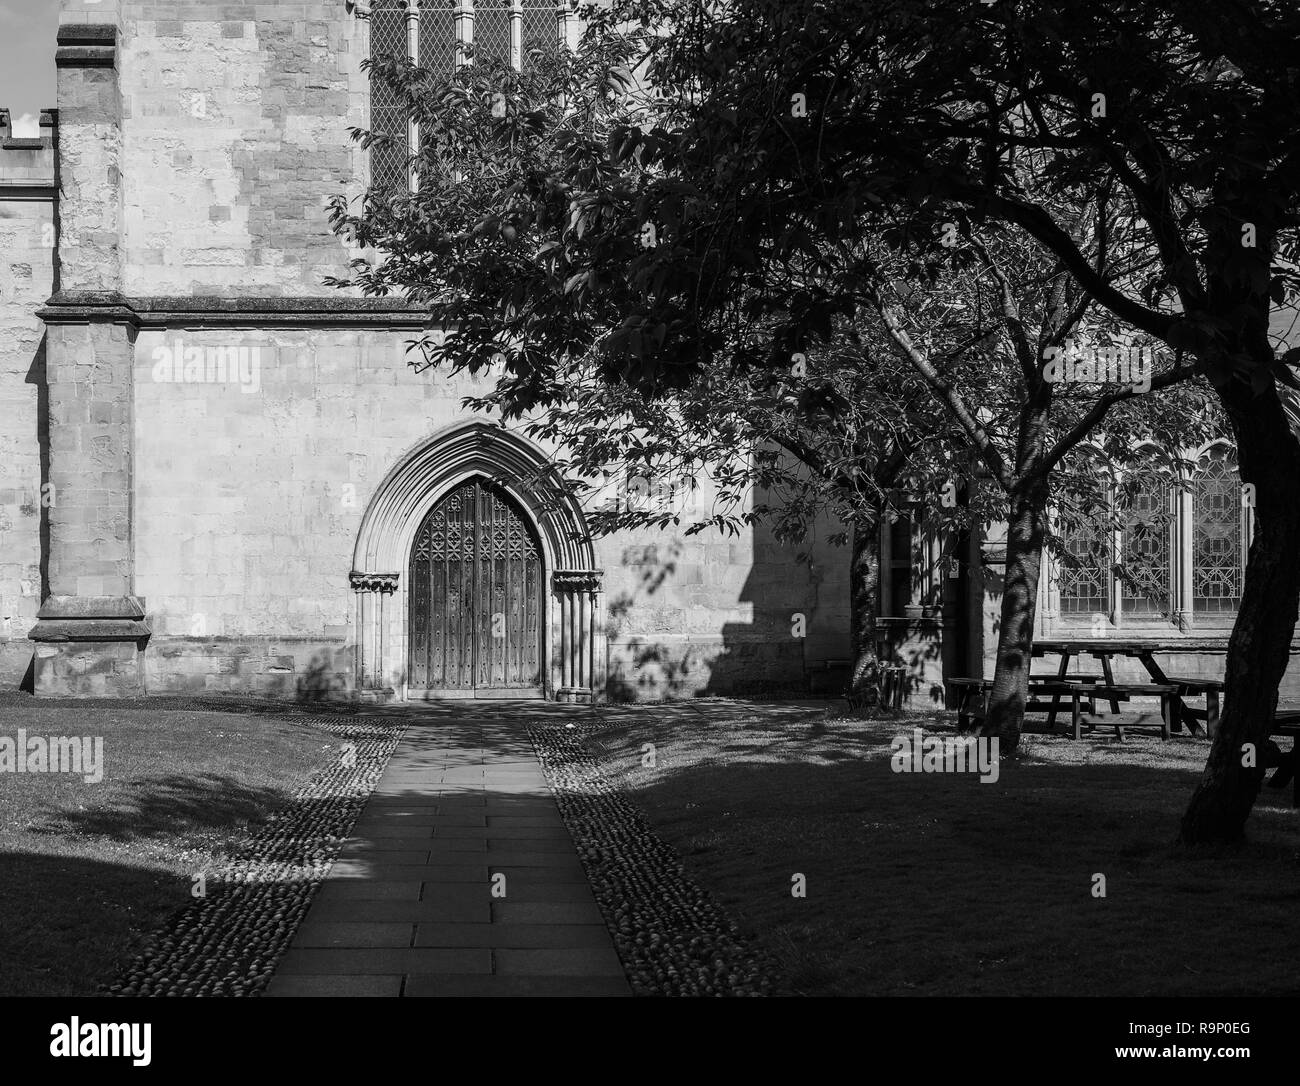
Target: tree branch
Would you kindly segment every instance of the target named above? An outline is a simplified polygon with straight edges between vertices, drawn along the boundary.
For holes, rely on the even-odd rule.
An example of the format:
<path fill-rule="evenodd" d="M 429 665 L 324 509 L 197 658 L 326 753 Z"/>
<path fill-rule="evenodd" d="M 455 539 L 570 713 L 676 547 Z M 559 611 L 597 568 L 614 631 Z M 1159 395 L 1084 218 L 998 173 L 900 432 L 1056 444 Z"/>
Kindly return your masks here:
<path fill-rule="evenodd" d="M 1051 471 L 1062 458 L 1100 423 L 1113 405 L 1140 394 L 1130 388 L 1102 396 L 1075 425 L 1059 439 L 1053 448 L 1041 462 L 1039 470 L 1045 474 Z M 1194 364 L 1175 368 L 1152 379 L 1150 392 L 1158 391 L 1188 379 L 1198 373 L 1198 367 Z"/>
<path fill-rule="evenodd" d="M 1179 319 L 1156 311 L 1135 301 L 1112 286 L 1094 267 L 1065 231 L 1040 207 L 1007 197 L 990 193 L 971 187 L 964 192 L 963 199 L 976 206 L 982 205 L 1006 220 L 1022 227 L 1058 257 L 1075 276 L 1083 288 L 1099 302 L 1129 324 L 1167 342 L 1170 331 Z"/>
<path fill-rule="evenodd" d="M 966 433 L 990 471 L 1007 490 L 1011 488 L 1012 480 L 1003 458 L 984 427 L 972 416 L 963 399 L 920 351 L 902 326 L 895 309 L 884 302 L 872 284 L 867 293 L 885 325 L 891 339 Z"/>

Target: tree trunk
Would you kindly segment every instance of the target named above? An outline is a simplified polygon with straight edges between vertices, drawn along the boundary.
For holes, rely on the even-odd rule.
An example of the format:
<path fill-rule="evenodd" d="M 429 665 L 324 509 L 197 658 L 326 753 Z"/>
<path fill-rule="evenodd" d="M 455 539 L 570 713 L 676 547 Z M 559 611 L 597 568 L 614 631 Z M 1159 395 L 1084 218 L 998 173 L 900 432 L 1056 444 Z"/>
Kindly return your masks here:
<path fill-rule="evenodd" d="M 1007 533 L 1006 558 L 995 669 L 984 733 L 998 736 L 1001 754 L 1013 753 L 1018 746 L 1026 704 L 1045 528 L 1046 488 L 1039 483 L 1013 493 Z"/>
<path fill-rule="evenodd" d="M 1279 686 L 1288 664 L 1300 596 L 1300 450 L 1276 395 L 1271 390 L 1257 397 L 1236 383 L 1220 395 L 1235 431 L 1241 480 L 1255 487 L 1255 534 L 1246 566 L 1242 598 L 1227 650 L 1224 708 L 1206 767 L 1182 820 L 1180 838 L 1184 844 L 1225 843 L 1240 840 L 1264 775 L 1264 752 L 1277 703 Z M 1253 745 L 1253 766 L 1247 765 L 1247 745 Z"/>
<path fill-rule="evenodd" d="M 875 705 L 879 694 L 879 672 L 877 659 L 875 622 L 879 584 L 879 512 L 874 510 L 860 515 L 854 526 L 850 574 L 852 671 L 847 695 L 859 706 Z"/>

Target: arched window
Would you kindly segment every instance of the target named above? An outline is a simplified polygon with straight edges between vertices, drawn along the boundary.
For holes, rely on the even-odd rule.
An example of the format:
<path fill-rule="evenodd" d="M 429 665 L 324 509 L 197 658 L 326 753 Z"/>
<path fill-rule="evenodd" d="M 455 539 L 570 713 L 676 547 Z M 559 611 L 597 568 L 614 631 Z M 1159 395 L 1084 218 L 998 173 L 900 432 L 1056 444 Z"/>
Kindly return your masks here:
<path fill-rule="evenodd" d="M 408 115 L 387 83 L 372 72 L 371 81 L 371 112 L 370 127 L 372 131 L 393 137 L 393 142 L 373 145 L 370 152 L 372 186 L 378 188 L 405 187 L 407 183 L 407 161 L 410 149 Z M 370 12 L 370 53 L 372 61 L 408 55 L 407 5 L 401 0 L 376 0 Z"/>
<path fill-rule="evenodd" d="M 475 61 L 481 63 L 490 58 L 504 60 L 512 65 L 520 63 L 512 57 L 510 27 L 510 0 L 478 0 L 475 7 L 473 54 Z M 555 15 L 552 9 L 552 22 Z"/>
<path fill-rule="evenodd" d="M 1054 563 L 1056 612 L 1065 622 L 1088 623 L 1091 615 L 1106 615 L 1117 624 L 1147 624 L 1164 618 L 1181 627 L 1217 628 L 1232 619 L 1240 603 L 1252 513 L 1243 499 L 1231 447 L 1221 444 L 1200 455 L 1198 466 L 1180 479 L 1150 480 L 1118 505 L 1115 493 L 1108 494 L 1104 511 L 1064 518 L 1059 532 L 1063 551 Z"/>
<path fill-rule="evenodd" d="M 1058 577 L 1061 613 L 1065 615 L 1109 614 L 1112 607 L 1111 595 L 1112 541 L 1108 524 L 1103 521 L 1093 521 L 1074 525 L 1062 532 L 1063 554 L 1059 561 Z"/>
<path fill-rule="evenodd" d="M 1164 482 L 1156 482 L 1135 493 L 1123 514 L 1121 532 L 1120 591 L 1124 613 L 1137 616 L 1171 615 L 1173 611 L 1173 534 L 1174 522 L 1173 487 Z"/>
<path fill-rule="evenodd" d="M 1216 614 L 1235 611 L 1240 601 L 1247 539 L 1249 510 L 1243 507 L 1235 465 L 1229 457 L 1221 452 L 1208 458 L 1193 479 L 1192 584 L 1193 613 Z"/>
<path fill-rule="evenodd" d="M 1109 616 L 1113 609 L 1115 550 L 1116 541 L 1111 506 L 1111 471 L 1099 450 L 1086 446 L 1079 449 L 1080 467 L 1096 479 L 1097 490 L 1085 496 L 1079 494 L 1068 506 L 1056 506 L 1053 521 L 1061 546 L 1055 564 L 1060 614 L 1090 622 L 1095 615 Z"/>
<path fill-rule="evenodd" d="M 454 69 L 457 57 L 457 34 L 454 4 L 443 2 L 438 3 L 430 2 L 420 4 L 418 25 L 419 35 L 420 66 L 440 77 L 448 76 Z"/>

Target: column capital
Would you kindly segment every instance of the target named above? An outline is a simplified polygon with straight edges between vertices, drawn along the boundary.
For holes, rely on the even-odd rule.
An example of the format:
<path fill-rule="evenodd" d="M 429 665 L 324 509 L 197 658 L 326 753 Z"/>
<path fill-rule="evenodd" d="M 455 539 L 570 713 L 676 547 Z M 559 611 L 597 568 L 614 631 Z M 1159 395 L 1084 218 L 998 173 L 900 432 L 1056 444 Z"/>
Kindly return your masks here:
<path fill-rule="evenodd" d="M 371 573 L 355 571 L 351 571 L 349 575 L 351 587 L 358 592 L 369 592 L 390 593 L 395 591 L 399 585 L 400 573 Z"/>
<path fill-rule="evenodd" d="M 604 570 L 557 570 L 552 571 L 552 581 L 555 591 L 583 591 L 592 592 L 601 591 Z"/>

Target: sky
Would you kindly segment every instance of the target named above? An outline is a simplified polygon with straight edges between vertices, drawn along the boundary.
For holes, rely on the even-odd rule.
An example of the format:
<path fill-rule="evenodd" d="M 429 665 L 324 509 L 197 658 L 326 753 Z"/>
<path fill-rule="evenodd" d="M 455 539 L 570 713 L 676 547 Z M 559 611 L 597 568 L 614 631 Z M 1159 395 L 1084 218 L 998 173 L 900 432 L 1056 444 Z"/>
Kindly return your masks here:
<path fill-rule="evenodd" d="M 31 135 L 35 136 L 39 110 L 56 106 L 54 55 L 60 0 L 0 0 L 0 106 L 10 109 L 16 122 L 25 115 L 30 117 Z"/>

